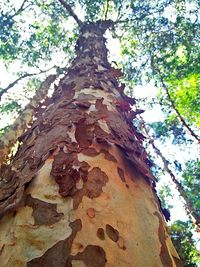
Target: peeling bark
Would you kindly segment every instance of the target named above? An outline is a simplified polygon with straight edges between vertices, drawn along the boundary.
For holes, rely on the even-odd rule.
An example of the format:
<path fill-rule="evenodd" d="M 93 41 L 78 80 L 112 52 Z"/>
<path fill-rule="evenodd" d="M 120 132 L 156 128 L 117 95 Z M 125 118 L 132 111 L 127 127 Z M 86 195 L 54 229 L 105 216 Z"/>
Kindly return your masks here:
<path fill-rule="evenodd" d="M 116 79 L 122 75 L 121 71 L 112 69 L 107 60 L 107 52 L 103 35 L 105 31 L 112 23 L 109 21 L 101 22 L 94 24 L 87 24 L 82 26 L 81 33 L 77 43 L 77 58 L 72 62 L 72 66 L 56 88 L 52 98 L 47 100 L 45 110 L 39 110 L 37 119 L 32 126 L 20 139 L 23 144 L 12 161 L 12 171 L 10 180 L 4 173 L 1 181 L 5 189 L 1 193 L 0 211 L 3 215 L 0 226 L 0 259 L 2 267 L 21 266 L 56 266 L 116 267 L 137 266 L 165 266 L 170 262 L 171 266 L 177 266 L 176 260 L 178 256 L 172 245 L 167 233 L 165 223 L 156 201 L 152 186 L 153 177 L 149 169 L 150 163 L 142 146 L 143 136 L 133 128 L 129 119 L 130 109 L 122 110 L 118 103 L 126 102 L 125 107 L 129 106 L 128 101 Z M 164 257 L 164 253 L 169 256 Z"/>

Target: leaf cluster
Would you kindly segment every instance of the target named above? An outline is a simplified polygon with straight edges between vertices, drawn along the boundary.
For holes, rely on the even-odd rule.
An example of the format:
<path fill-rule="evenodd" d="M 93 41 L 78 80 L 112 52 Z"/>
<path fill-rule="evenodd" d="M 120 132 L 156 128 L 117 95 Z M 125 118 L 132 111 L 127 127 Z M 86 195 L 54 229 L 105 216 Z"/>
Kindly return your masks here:
<path fill-rule="evenodd" d="M 192 230 L 192 226 L 190 222 L 186 222 L 178 220 L 173 223 L 169 228 L 171 238 L 174 245 L 184 265 L 184 267 L 197 267 L 200 260 L 200 255 L 196 248 L 195 240 L 193 238 Z"/>

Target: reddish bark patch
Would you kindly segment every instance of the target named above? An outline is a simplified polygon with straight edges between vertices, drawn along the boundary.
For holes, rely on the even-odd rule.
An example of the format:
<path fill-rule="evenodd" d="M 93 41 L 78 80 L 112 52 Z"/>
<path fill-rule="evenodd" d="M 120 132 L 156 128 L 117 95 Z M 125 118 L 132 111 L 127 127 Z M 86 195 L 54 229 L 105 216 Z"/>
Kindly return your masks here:
<path fill-rule="evenodd" d="M 71 257 L 72 260 L 80 260 L 84 262 L 86 266 L 87 267 L 105 267 L 106 261 L 106 256 L 105 252 L 102 247 L 93 245 L 88 245 L 83 252 L 81 252 L 76 255 Z"/>
<path fill-rule="evenodd" d="M 107 120 L 108 118 L 108 110 L 106 105 L 104 104 L 103 103 L 104 98 L 100 98 L 102 99 L 97 99 L 95 105 L 95 106 L 98 111 L 98 114 L 97 112 L 99 119 L 102 119 Z"/>
<path fill-rule="evenodd" d="M 33 210 L 32 215 L 34 218 L 34 224 L 37 225 L 48 225 L 53 224 L 59 221 L 63 217 L 63 213 L 58 213 L 57 210 L 57 204 L 48 203 L 32 197 L 31 195 L 28 195 L 26 199 L 26 205 L 32 208 Z"/>
<path fill-rule="evenodd" d="M 122 182 L 126 182 L 124 174 L 124 171 L 119 167 L 117 167 L 117 170 L 120 177 L 122 181 Z"/>
<path fill-rule="evenodd" d="M 79 171 L 80 176 L 84 182 L 87 181 L 88 171 L 90 167 L 90 166 L 87 162 L 83 161 L 84 162 L 80 162 L 80 166 Z"/>
<path fill-rule="evenodd" d="M 108 150 L 102 149 L 101 148 L 100 153 L 103 153 L 106 160 L 107 159 L 108 160 L 116 163 L 117 161 L 115 157 L 111 154 L 110 154 Z"/>
<path fill-rule="evenodd" d="M 108 236 L 112 241 L 117 242 L 119 238 L 119 232 L 114 228 L 110 225 L 108 224 L 106 224 L 106 233 Z"/>
<path fill-rule="evenodd" d="M 124 244 L 124 239 L 123 238 L 119 236 L 119 238 L 117 242 L 118 247 L 122 249 L 122 250 L 126 250 L 126 248 Z"/>
<path fill-rule="evenodd" d="M 76 193 L 73 197 L 74 201 L 74 208 L 76 209 L 79 205 L 84 195 L 92 199 L 97 197 L 101 194 L 102 190 L 102 187 L 108 182 L 108 178 L 107 176 L 100 168 L 96 167 L 95 167 L 88 173 L 88 177 L 86 182 L 84 184 L 82 189 L 77 192 Z"/>
<path fill-rule="evenodd" d="M 115 77 L 116 78 L 122 77 L 123 75 L 122 71 L 120 69 L 116 69 L 112 67 L 111 68 L 111 75 Z"/>
<path fill-rule="evenodd" d="M 1 217 L 1 216 L 5 214 L 7 212 L 16 208 L 16 206 L 18 206 L 23 196 L 24 188 L 24 186 L 20 186 L 22 187 L 17 187 L 13 193 L 7 198 L 2 200 L 0 203 L 0 219 Z"/>
<path fill-rule="evenodd" d="M 93 128 L 92 125 L 88 125 L 85 118 L 81 118 L 83 119 L 80 119 L 76 127 L 75 136 L 76 139 L 78 143 L 81 148 L 85 148 L 89 147 L 92 143 L 92 142 L 94 135 L 92 129 Z"/>
<path fill-rule="evenodd" d="M 98 228 L 97 233 L 97 237 L 102 240 L 105 240 L 105 236 L 104 229 L 102 228 Z"/>
<path fill-rule="evenodd" d="M 126 101 L 122 99 L 120 99 L 116 101 L 116 107 L 118 108 L 123 112 L 127 112 L 131 111 L 131 107 L 130 104 Z"/>
<path fill-rule="evenodd" d="M 160 256 L 161 261 L 164 267 L 173 267 L 173 263 L 169 253 L 168 248 L 166 244 L 166 239 L 165 232 L 163 224 L 163 221 L 159 213 L 158 212 L 154 212 L 154 215 L 159 219 L 159 223 L 158 234 L 161 245 Z"/>
<path fill-rule="evenodd" d="M 122 94 L 123 99 L 128 102 L 128 103 L 132 105 L 136 104 L 136 99 L 128 96 L 124 94 Z"/>
<path fill-rule="evenodd" d="M 93 218 L 95 217 L 95 210 L 93 208 L 89 208 L 88 210 L 87 208 L 87 213 L 88 217 Z"/>
<path fill-rule="evenodd" d="M 88 174 L 88 179 L 84 186 L 84 188 L 88 197 L 90 198 L 94 198 L 99 196 L 100 195 L 102 191 L 102 187 L 105 186 L 108 181 L 108 176 L 104 173 L 106 172 L 101 171 L 101 169 L 97 167 L 94 167 Z"/>
<path fill-rule="evenodd" d="M 53 246 L 46 251 L 42 256 L 31 260 L 32 261 L 27 262 L 27 267 L 56 267 L 54 266 L 63 267 L 71 267 L 71 256 L 70 256 L 72 244 L 74 239 L 75 239 L 77 232 L 81 230 L 82 227 L 81 220 L 79 219 L 69 224 L 72 229 L 72 232 L 70 236 L 64 240 L 62 240 L 58 242 Z"/>
<path fill-rule="evenodd" d="M 80 174 L 77 169 L 74 168 L 74 164 L 75 166 L 78 161 L 77 160 L 77 154 L 75 153 L 65 153 L 61 150 L 55 157 L 53 163 L 51 173 L 52 176 L 55 177 L 55 181 L 58 183 L 59 187 L 59 193 L 63 196 L 67 196 L 73 194 L 76 189 L 75 184 L 76 186 L 76 182 L 80 179 Z"/>

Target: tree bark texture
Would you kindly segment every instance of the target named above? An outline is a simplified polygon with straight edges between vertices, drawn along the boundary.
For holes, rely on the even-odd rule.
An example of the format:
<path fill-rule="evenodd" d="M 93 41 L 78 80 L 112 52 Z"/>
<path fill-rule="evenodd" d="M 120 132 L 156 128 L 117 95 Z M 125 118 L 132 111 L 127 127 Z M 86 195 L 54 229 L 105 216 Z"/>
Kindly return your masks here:
<path fill-rule="evenodd" d="M 46 267 L 155 267 L 166 266 L 164 267 L 182 266 L 178 256 L 172 244 L 152 186 L 154 179 L 149 170 L 149 162 L 142 146 L 142 136 L 132 127 L 131 120 L 135 115 L 130 106 L 134 101 L 123 94 L 124 85 L 119 86 L 116 79 L 123 74 L 118 70 L 111 68 L 107 60 L 107 51 L 103 34 L 110 25 L 110 21 L 82 26 L 81 33 L 77 43 L 77 56 L 67 74 L 60 82 L 52 98 L 45 101 L 46 108 L 38 110 L 37 119 L 32 126 L 20 139 L 23 144 L 16 155 L 12 160 L 12 168 L 2 168 L 1 173 L 0 208 L 2 215 L 0 223 L 0 261 L 2 267 Z"/>

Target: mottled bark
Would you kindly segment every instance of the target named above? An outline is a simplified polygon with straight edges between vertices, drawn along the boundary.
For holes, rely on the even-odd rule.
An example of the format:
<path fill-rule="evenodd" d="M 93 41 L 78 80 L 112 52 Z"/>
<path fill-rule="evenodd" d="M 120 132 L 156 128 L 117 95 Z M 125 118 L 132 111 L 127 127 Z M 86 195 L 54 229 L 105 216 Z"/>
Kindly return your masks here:
<path fill-rule="evenodd" d="M 1 266 L 9 267 L 13 266 L 80 267 L 128 267 L 181 266 L 179 258 L 168 235 L 163 217 L 159 209 L 152 187 L 153 177 L 149 170 L 149 162 L 142 146 L 142 135 L 136 132 L 131 123 L 130 118 L 134 115 L 127 101 L 134 103 L 132 99 L 126 97 L 123 92 L 124 86 L 119 86 L 116 79 L 122 75 L 121 71 L 111 68 L 107 60 L 107 52 L 103 35 L 106 29 L 112 24 L 108 21 L 82 26 L 80 38 L 77 43 L 77 56 L 67 74 L 60 82 L 51 100 L 45 103 L 47 107 L 39 113 L 37 120 L 21 139 L 23 144 L 12 162 L 12 170 L 5 169 L 2 173 L 2 182 L 0 209 L 3 215 L 0 226 L 0 256 Z"/>

